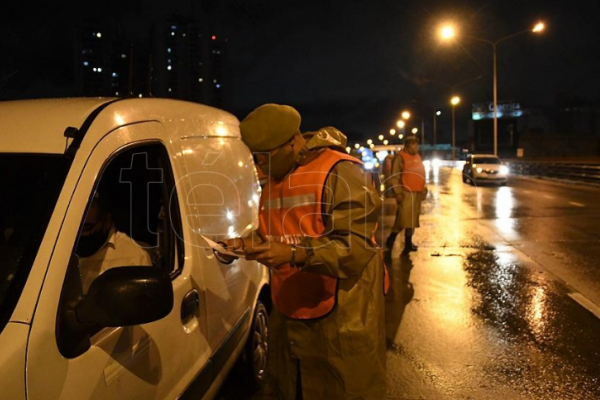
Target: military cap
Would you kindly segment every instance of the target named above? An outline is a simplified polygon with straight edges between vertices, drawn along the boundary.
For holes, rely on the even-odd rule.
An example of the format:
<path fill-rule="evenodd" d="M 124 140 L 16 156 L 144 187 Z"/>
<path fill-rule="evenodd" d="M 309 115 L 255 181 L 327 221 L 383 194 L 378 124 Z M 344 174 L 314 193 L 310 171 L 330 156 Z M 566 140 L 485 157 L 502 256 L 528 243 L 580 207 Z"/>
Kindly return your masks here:
<path fill-rule="evenodd" d="M 246 116 L 241 123 L 240 127 L 242 139 L 251 151 L 268 151 L 276 148 L 288 142 L 295 134 L 300 132 L 300 127 L 301 117 L 298 111 L 292 106 L 269 103 L 258 107 Z"/>

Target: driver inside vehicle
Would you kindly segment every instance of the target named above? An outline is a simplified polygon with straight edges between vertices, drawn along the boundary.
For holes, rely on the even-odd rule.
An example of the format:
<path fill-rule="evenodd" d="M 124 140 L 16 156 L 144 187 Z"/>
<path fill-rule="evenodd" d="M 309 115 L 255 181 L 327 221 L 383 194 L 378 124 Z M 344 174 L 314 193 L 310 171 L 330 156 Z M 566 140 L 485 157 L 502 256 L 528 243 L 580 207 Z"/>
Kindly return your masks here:
<path fill-rule="evenodd" d="M 76 253 L 80 258 L 80 270 L 84 294 L 86 293 L 92 281 L 103 272 L 111 268 L 126 266 L 153 266 L 152 261 L 148 252 L 125 233 L 117 230 L 112 218 L 107 197 L 96 191 L 85 219 L 77 247 Z"/>

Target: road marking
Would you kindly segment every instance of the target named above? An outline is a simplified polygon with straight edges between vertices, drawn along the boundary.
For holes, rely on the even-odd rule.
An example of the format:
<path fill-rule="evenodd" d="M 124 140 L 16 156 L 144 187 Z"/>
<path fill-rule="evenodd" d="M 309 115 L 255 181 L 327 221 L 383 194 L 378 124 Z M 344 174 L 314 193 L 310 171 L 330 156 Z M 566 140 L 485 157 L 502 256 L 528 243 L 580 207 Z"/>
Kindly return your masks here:
<path fill-rule="evenodd" d="M 570 297 L 579 304 L 600 319 L 600 307 L 599 307 L 593 302 L 581 294 L 577 292 L 573 292 L 568 294 L 569 298 Z"/>
<path fill-rule="evenodd" d="M 581 207 L 585 207 L 585 205 L 581 203 L 575 202 L 569 202 L 569 204 L 574 206 Z"/>

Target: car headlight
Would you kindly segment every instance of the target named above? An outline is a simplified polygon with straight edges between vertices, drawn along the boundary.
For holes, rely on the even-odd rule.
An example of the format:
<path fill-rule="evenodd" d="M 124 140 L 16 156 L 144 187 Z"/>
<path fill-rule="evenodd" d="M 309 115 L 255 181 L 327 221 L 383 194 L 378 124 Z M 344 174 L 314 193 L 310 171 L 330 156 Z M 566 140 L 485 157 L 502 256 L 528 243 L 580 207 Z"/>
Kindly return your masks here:
<path fill-rule="evenodd" d="M 481 167 L 477 167 L 476 170 L 478 173 L 482 173 L 483 169 Z"/>
<path fill-rule="evenodd" d="M 506 166 L 502 165 L 501 167 L 500 165 L 499 173 L 503 175 L 507 175 L 509 172 L 509 168 Z"/>

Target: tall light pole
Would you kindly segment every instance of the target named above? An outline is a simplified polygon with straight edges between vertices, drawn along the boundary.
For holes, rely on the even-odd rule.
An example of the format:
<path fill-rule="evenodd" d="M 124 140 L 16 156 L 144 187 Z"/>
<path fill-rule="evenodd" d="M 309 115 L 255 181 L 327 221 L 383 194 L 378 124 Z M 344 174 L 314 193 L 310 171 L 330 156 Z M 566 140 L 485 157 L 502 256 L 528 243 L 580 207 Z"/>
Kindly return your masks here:
<path fill-rule="evenodd" d="M 459 104 L 461 100 L 460 97 L 455 95 L 450 100 L 450 102 L 452 106 L 452 160 L 455 161 L 455 135 L 456 137 L 455 130 L 455 107 Z"/>
<path fill-rule="evenodd" d="M 441 112 L 442 111 L 438 110 L 434 113 L 433 118 L 433 138 L 432 145 L 434 146 L 436 145 L 437 127 L 437 119 L 436 117 L 441 115 Z"/>
<path fill-rule="evenodd" d="M 493 56 L 493 135 L 494 155 L 498 155 L 498 124 L 497 117 L 498 119 L 497 110 L 497 47 L 499 43 L 523 34 L 531 32 L 538 33 L 545 29 L 544 23 L 538 22 L 533 28 L 520 31 L 509 35 L 494 41 L 466 35 L 463 36 L 471 39 L 486 43 L 492 46 Z M 456 34 L 454 28 L 450 26 L 443 26 L 440 31 L 440 37 L 444 40 L 452 39 Z"/>

